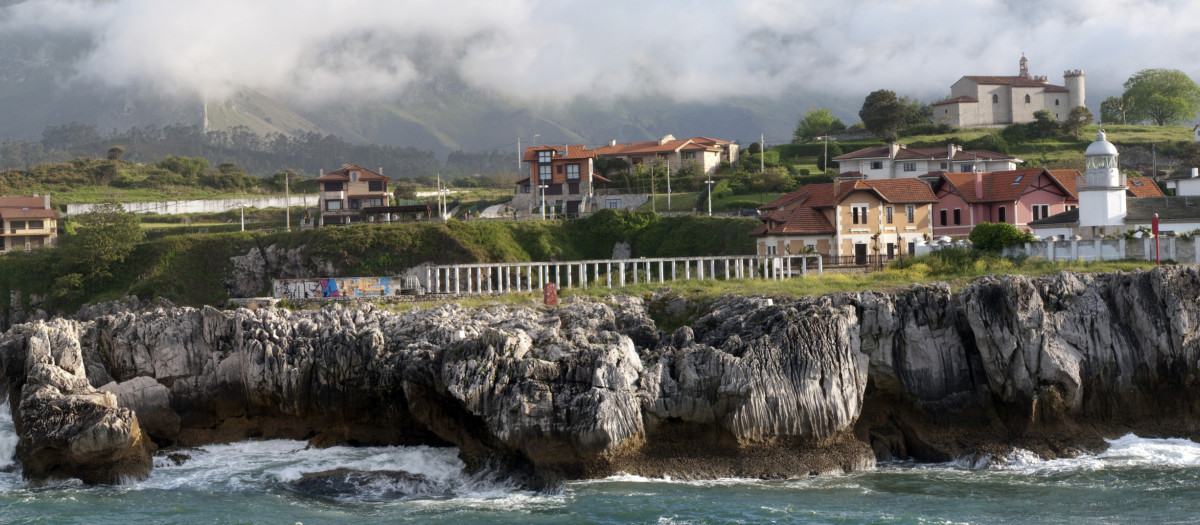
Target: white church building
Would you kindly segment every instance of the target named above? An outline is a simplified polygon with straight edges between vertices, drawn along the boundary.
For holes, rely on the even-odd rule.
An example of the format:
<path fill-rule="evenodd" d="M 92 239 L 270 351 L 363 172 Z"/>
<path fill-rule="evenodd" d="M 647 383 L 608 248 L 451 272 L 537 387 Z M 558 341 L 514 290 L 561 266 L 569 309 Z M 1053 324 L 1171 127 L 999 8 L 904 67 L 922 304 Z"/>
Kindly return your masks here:
<path fill-rule="evenodd" d="M 964 76 L 952 85 L 949 98 L 932 104 L 934 123 L 943 123 L 957 127 L 1003 126 L 1008 124 L 1034 122 L 1033 114 L 1040 110 L 1048 110 L 1058 122 L 1065 120 L 1072 109 L 1078 106 L 1086 106 L 1084 74 L 1082 70 L 1069 70 L 1064 73 L 1063 86 L 1050 84 L 1047 76 L 1030 76 L 1027 60 L 1023 55 L 1020 60 L 1020 68 L 1018 76 Z"/>

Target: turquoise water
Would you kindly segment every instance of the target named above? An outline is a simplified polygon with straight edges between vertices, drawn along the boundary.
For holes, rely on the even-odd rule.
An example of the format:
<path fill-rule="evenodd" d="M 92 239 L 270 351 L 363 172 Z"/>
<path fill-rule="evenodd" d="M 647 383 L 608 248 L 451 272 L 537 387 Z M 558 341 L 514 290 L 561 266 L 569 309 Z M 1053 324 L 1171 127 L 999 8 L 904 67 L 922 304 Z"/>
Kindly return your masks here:
<path fill-rule="evenodd" d="M 872 471 L 787 481 L 725 480 L 690 482 L 620 476 L 603 480 L 571 483 L 552 495 L 523 491 L 494 478 L 465 476 L 453 450 L 418 447 L 400 447 L 308 449 L 302 441 L 270 441 L 206 447 L 190 451 L 190 459 L 179 465 L 160 457 L 149 480 L 115 487 L 86 487 L 71 482 L 36 488 L 26 485 L 17 473 L 0 474 L 0 523 L 78 524 L 189 523 L 552 523 L 1019 523 L 1031 522 L 1074 523 L 1200 522 L 1200 445 L 1184 440 L 1150 440 L 1130 435 L 1114 441 L 1104 454 L 1067 460 L 1042 461 L 1029 454 L 1017 454 L 1002 466 L 979 469 L 963 464 L 886 464 Z M 424 475 L 428 481 L 415 487 L 382 482 L 338 500 L 297 493 L 288 484 L 304 473 L 337 468 L 405 470 Z M 0 407 L 0 468 L 9 463 L 15 441 L 7 405 Z"/>

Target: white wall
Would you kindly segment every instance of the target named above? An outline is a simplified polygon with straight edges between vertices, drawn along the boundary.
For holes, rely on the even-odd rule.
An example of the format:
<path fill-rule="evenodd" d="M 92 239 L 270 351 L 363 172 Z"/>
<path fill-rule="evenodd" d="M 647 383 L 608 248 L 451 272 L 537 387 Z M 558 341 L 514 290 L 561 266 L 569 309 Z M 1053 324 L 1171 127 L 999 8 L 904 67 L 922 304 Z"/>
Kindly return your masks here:
<path fill-rule="evenodd" d="M 156 213 L 162 215 L 172 215 L 192 213 L 215 213 L 237 209 L 241 206 L 252 208 L 283 208 L 288 206 L 288 199 L 284 197 L 262 197 L 260 198 L 246 198 L 180 201 L 138 202 L 120 203 L 125 211 L 135 213 Z M 318 203 L 318 197 L 315 193 L 311 195 L 293 195 L 290 199 L 290 207 L 316 207 Z M 89 213 L 97 204 L 67 204 L 66 215 Z"/>

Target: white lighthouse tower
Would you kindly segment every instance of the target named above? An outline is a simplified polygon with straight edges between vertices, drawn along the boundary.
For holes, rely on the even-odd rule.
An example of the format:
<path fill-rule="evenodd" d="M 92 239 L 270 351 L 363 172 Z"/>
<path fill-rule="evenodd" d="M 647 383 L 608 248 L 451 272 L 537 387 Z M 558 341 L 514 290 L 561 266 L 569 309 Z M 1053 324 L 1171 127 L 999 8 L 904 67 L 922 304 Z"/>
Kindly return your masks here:
<path fill-rule="evenodd" d="M 1119 155 L 1114 145 L 1106 140 L 1106 134 L 1101 130 L 1096 137 L 1096 141 L 1089 145 L 1085 153 L 1086 167 L 1082 182 L 1077 188 L 1079 197 L 1079 227 L 1100 227 L 1093 233 L 1102 235 L 1105 227 L 1120 227 L 1126 214 L 1126 178 L 1119 172 L 1117 159 Z"/>

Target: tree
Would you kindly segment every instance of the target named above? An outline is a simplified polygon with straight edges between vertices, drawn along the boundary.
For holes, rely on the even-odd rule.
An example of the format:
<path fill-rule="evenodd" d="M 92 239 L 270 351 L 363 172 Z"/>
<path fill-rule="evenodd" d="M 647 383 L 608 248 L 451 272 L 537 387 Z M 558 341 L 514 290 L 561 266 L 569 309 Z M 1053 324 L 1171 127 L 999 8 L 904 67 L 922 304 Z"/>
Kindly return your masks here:
<path fill-rule="evenodd" d="M 97 204 L 90 212 L 75 216 L 79 226 L 74 234 L 66 235 L 60 240 L 60 248 L 63 252 L 62 261 L 66 266 L 62 274 L 78 273 L 86 278 L 101 278 L 110 275 L 112 266 L 122 262 L 132 251 L 134 247 L 145 236 L 138 218 L 135 214 L 125 212 L 119 204 L 113 203 Z"/>
<path fill-rule="evenodd" d="M 844 123 L 832 114 L 830 109 L 822 107 L 808 110 L 799 120 L 798 126 L 794 132 L 794 142 L 802 142 L 845 129 Z"/>
<path fill-rule="evenodd" d="M 1082 131 L 1087 125 L 1092 123 L 1094 116 L 1088 108 L 1084 106 L 1078 106 L 1070 110 L 1066 120 L 1061 125 L 1063 132 L 1078 138 Z"/>
<path fill-rule="evenodd" d="M 1131 121 L 1142 122 L 1152 121 L 1159 126 L 1189 122 L 1195 119 L 1200 105 L 1200 88 L 1183 71 L 1164 69 L 1146 69 L 1135 74 L 1124 83 L 1125 92 L 1121 97 L 1132 101 L 1132 107 L 1128 114 Z"/>
<path fill-rule="evenodd" d="M 1054 119 L 1052 114 L 1047 110 L 1038 110 L 1033 113 L 1035 121 L 1028 124 L 1028 126 L 1033 135 L 1038 138 L 1045 138 L 1055 136 L 1057 133 L 1059 125 Z"/>
<path fill-rule="evenodd" d="M 888 140 L 895 140 L 899 131 L 903 126 L 909 114 L 909 109 L 896 97 L 895 93 L 889 90 L 878 90 L 869 94 L 865 99 L 859 114 L 866 130 L 878 137 Z"/>
<path fill-rule="evenodd" d="M 1117 97 L 1110 97 L 1102 102 L 1100 115 L 1101 123 L 1108 124 L 1127 124 L 1127 114 L 1132 108 L 1132 99 Z"/>
<path fill-rule="evenodd" d="M 112 147 L 107 150 L 107 160 L 120 160 L 125 153 L 125 149 L 121 146 L 117 145 Z"/>
<path fill-rule="evenodd" d="M 823 148 L 821 155 L 818 156 L 817 166 L 819 171 L 823 173 L 828 171 L 832 166 L 830 165 L 831 159 L 840 155 L 843 153 L 842 148 L 835 142 L 830 142 L 827 146 L 827 150 Z M 828 158 L 826 158 L 826 150 L 827 154 Z"/>
<path fill-rule="evenodd" d="M 398 181 L 394 185 L 394 196 L 398 204 L 401 200 L 415 200 L 418 187 L 417 183 L 411 182 Z"/>
<path fill-rule="evenodd" d="M 906 96 L 901 96 L 898 100 L 905 108 L 905 116 L 903 126 L 905 128 L 916 125 L 932 123 L 933 112 L 931 106 L 921 102 L 917 99 Z"/>

